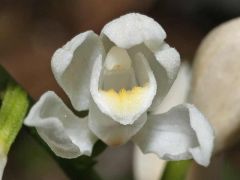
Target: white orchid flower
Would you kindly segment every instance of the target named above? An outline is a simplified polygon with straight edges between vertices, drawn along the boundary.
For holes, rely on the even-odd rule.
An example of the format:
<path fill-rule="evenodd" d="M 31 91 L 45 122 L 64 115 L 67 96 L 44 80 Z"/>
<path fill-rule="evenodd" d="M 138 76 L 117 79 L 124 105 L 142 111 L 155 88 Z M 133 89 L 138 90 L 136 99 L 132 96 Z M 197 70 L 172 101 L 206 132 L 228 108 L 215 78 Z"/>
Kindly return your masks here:
<path fill-rule="evenodd" d="M 46 92 L 34 106 L 25 121 L 25 125 L 36 127 L 39 134 L 56 154 L 64 158 L 73 158 L 83 155 L 90 155 L 94 144 L 98 138 L 110 146 L 125 144 L 130 139 L 138 145 L 144 153 L 153 152 L 163 159 L 170 160 L 179 160 L 193 158 L 201 165 L 208 166 L 213 146 L 213 131 L 209 123 L 204 117 L 193 105 L 187 104 L 176 106 L 166 113 L 160 114 L 151 113 L 160 106 L 176 77 L 180 63 L 179 53 L 164 42 L 166 34 L 162 27 L 150 17 L 135 13 L 131 13 L 114 20 L 104 26 L 100 36 L 91 31 L 81 33 L 55 52 L 52 59 L 52 70 L 57 81 L 69 97 L 74 108 L 78 111 L 89 110 L 88 118 L 80 118 L 71 112 L 54 92 Z"/>

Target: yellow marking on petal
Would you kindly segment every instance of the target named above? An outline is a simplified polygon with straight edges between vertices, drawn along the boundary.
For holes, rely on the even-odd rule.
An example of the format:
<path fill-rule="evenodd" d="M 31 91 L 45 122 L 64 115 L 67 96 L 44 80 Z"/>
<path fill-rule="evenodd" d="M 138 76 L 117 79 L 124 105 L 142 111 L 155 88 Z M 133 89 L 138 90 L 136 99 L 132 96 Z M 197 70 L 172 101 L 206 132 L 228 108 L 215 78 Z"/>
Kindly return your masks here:
<path fill-rule="evenodd" d="M 150 86 L 146 85 L 142 87 L 138 86 L 133 87 L 131 90 L 122 89 L 117 92 L 116 91 L 112 89 L 104 91 L 105 90 L 101 90 L 100 92 L 103 97 L 104 97 L 105 101 L 112 110 L 117 114 L 121 116 L 122 116 L 133 113 L 141 109 L 143 100 L 145 96 L 149 89 L 149 87 Z"/>
<path fill-rule="evenodd" d="M 112 70 L 121 70 L 125 68 L 119 64 L 117 65 L 115 65 Z"/>
<path fill-rule="evenodd" d="M 114 137 L 113 139 L 110 139 L 106 142 L 108 146 L 115 147 L 116 147 L 125 143 L 126 142 L 122 141 L 124 140 L 119 137 L 119 138 Z"/>

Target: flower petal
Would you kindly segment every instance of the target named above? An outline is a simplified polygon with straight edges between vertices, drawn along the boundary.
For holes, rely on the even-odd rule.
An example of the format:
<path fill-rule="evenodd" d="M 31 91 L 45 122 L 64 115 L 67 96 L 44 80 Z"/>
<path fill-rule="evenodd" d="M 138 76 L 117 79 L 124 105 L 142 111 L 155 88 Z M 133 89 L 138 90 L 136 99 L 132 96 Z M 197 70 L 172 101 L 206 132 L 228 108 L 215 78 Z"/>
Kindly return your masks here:
<path fill-rule="evenodd" d="M 153 109 L 157 110 L 151 113 L 153 113 L 158 114 L 166 112 L 172 108 L 173 107 L 180 104 L 187 102 L 188 97 L 190 88 L 191 78 L 191 70 L 190 66 L 188 62 L 183 62 L 180 67 L 177 77 L 168 93 L 160 104 Z"/>
<path fill-rule="evenodd" d="M 166 34 L 162 27 L 155 21 L 151 18 L 147 16 L 141 14 L 135 13 L 130 13 L 112 21 L 105 25 L 101 33 L 101 37 L 107 36 L 109 39 L 119 47 L 124 48 L 130 48 L 138 44 L 145 43 L 152 47 L 159 46 L 160 46 L 163 41 L 166 37 Z"/>
<path fill-rule="evenodd" d="M 74 108 L 79 111 L 88 109 L 89 103 L 90 92 L 89 91 L 90 82 L 90 78 L 92 70 L 92 67 L 97 56 L 104 54 L 104 49 L 102 44 L 99 39 L 98 35 L 91 31 L 87 31 L 76 36 L 74 38 L 61 48 L 57 50 L 54 54 L 52 58 L 52 70 L 55 77 L 58 83 L 63 89 L 69 97 Z"/>
<path fill-rule="evenodd" d="M 124 125 L 133 124 L 143 113 L 147 111 L 151 104 L 156 92 L 156 82 L 153 74 L 146 60 L 143 55 L 140 53 L 135 56 L 133 61 L 137 81 L 139 81 L 140 85 L 139 87 L 134 87 L 130 90 L 123 90 L 117 93 L 116 91 L 111 90 L 107 91 L 103 90 L 99 87 L 102 83 L 101 76 L 102 71 L 103 73 L 102 66 L 102 61 L 100 57 L 97 61 L 94 66 L 92 75 L 91 80 L 90 90 L 94 101 L 97 105 L 101 112 L 107 115 L 117 122 Z"/>
<path fill-rule="evenodd" d="M 113 89 L 111 90 L 119 91 L 124 88 L 129 89 L 135 85 L 136 85 L 136 82 L 134 70 L 133 71 L 131 60 L 126 50 L 115 46 L 110 50 L 106 56 L 103 67 L 102 77 L 99 79 L 102 79 L 102 84 L 101 89 L 104 90 L 108 90 Z"/>
<path fill-rule="evenodd" d="M 97 137 L 107 144 L 111 146 L 113 146 L 120 145 L 125 143 L 140 130 L 146 121 L 147 119 L 147 114 L 143 113 L 136 122 L 130 125 L 123 125 L 115 121 L 111 118 L 100 111 L 96 104 L 92 101 L 92 103 L 90 103 L 89 116 L 89 128 L 94 132 Z"/>
<path fill-rule="evenodd" d="M 161 159 L 155 154 L 143 154 L 139 147 L 138 146 L 134 146 L 133 157 L 133 169 L 134 179 L 141 180 L 159 180 L 164 171 L 166 166 L 167 162 Z"/>
<path fill-rule="evenodd" d="M 141 53 L 143 53 L 146 58 L 147 59 L 156 79 L 157 83 L 157 92 L 152 104 L 150 110 L 153 111 L 159 106 L 171 87 L 176 78 L 180 64 L 180 56 L 176 49 L 169 47 L 169 45 L 165 43 L 164 43 L 157 49 L 151 49 L 147 46 L 144 44 L 139 45 L 129 49 L 129 53 L 131 57 L 133 57 L 140 52 Z"/>
<path fill-rule="evenodd" d="M 97 139 L 91 132 L 88 127 L 88 122 L 87 118 L 80 118 L 75 115 L 69 110 L 58 96 L 53 92 L 49 91 L 43 95 L 40 99 L 33 107 L 28 115 L 25 120 L 25 125 L 35 127 L 41 137 L 58 156 L 65 158 L 74 158 L 84 154 L 85 155 L 91 155 L 93 146 Z"/>
<path fill-rule="evenodd" d="M 166 113 L 158 115 L 150 115 L 148 121 L 140 132 L 134 137 L 134 141 L 138 144 L 144 153 L 155 153 L 161 158 L 167 160 L 180 160 L 192 158 L 200 164 L 206 167 L 209 163 L 213 147 L 214 136 L 212 127 L 209 123 L 197 109 L 193 106 L 189 104 L 184 105 L 180 105 L 175 107 Z"/>

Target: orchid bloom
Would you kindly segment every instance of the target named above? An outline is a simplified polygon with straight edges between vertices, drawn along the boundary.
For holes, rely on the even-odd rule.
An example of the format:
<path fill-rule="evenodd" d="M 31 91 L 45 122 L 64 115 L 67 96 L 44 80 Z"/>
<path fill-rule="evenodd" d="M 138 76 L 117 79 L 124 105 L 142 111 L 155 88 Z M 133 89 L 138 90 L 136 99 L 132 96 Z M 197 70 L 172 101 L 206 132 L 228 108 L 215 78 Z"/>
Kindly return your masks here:
<path fill-rule="evenodd" d="M 162 114 L 153 114 L 154 110 L 158 108 L 168 92 L 176 77 L 180 63 L 179 53 L 165 42 L 166 34 L 162 27 L 150 17 L 135 13 L 130 13 L 112 21 L 105 25 L 101 32 L 100 36 L 91 31 L 84 32 L 76 36 L 65 45 L 54 53 L 51 63 L 54 76 L 58 83 L 69 97 L 74 108 L 78 111 L 89 110 L 88 117 L 80 118 L 73 113 L 53 91 L 47 91 L 33 107 L 25 121 L 26 125 L 35 127 L 39 134 L 57 155 L 64 158 L 75 158 L 81 155 L 91 155 L 93 146 L 98 138 L 110 146 L 121 145 L 131 140 L 139 146 L 144 153 L 155 153 L 161 158 L 167 160 L 180 160 L 194 158 L 200 165 L 208 166 L 213 147 L 213 130 L 209 123 L 204 117 L 193 105 L 187 104 L 178 105 L 167 112 Z"/>

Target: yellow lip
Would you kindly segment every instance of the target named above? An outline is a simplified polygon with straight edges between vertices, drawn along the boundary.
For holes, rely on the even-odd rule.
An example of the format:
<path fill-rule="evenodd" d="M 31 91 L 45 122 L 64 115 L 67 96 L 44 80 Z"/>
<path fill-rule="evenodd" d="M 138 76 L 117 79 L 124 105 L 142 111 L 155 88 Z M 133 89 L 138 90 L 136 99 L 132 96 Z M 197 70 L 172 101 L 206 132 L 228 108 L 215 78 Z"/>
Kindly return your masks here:
<path fill-rule="evenodd" d="M 142 87 L 138 86 L 136 86 L 129 90 L 124 89 L 124 88 L 118 91 L 120 92 L 116 92 L 115 90 L 111 89 L 105 91 L 103 90 L 100 91 L 101 95 L 104 97 L 105 101 L 110 108 L 117 114 L 122 115 L 126 115 L 137 111 L 141 108 L 143 99 L 147 92 L 150 86 L 146 85 Z"/>

